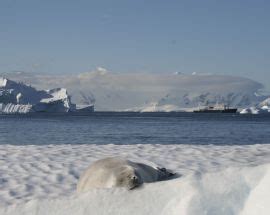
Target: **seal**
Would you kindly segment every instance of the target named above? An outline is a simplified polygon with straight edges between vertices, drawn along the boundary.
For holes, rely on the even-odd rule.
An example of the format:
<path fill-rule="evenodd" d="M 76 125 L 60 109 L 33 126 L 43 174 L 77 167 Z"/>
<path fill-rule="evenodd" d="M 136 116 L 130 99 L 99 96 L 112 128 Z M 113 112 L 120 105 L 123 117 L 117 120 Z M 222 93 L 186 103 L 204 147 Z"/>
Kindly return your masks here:
<path fill-rule="evenodd" d="M 124 187 L 130 190 L 138 187 L 144 183 L 148 183 L 165 180 L 169 179 L 175 175 L 175 174 L 171 172 L 164 168 L 155 168 L 145 164 L 132 162 L 132 161 L 117 157 L 111 157 L 96 161 L 86 169 L 79 179 L 77 186 L 77 192 L 84 192 L 96 188 L 105 188 L 120 187 Z"/>

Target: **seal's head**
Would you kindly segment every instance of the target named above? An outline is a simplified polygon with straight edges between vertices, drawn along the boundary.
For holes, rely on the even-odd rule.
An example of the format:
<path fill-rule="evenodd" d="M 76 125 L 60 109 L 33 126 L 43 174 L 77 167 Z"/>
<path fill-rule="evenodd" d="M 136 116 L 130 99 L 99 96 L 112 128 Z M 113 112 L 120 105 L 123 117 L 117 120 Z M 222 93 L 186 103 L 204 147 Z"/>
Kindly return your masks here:
<path fill-rule="evenodd" d="M 119 169 L 116 179 L 116 186 L 122 187 L 126 187 L 130 190 L 131 190 L 143 184 L 143 182 L 140 175 L 133 169 L 128 166 L 123 166 L 125 167 L 121 167 L 121 169 Z"/>

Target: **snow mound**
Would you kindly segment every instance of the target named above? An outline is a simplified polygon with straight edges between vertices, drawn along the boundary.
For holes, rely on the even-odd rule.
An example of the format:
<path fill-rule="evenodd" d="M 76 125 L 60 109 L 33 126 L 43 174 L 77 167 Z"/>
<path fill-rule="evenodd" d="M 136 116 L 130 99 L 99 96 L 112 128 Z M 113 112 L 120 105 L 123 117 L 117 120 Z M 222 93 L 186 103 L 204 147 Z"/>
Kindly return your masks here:
<path fill-rule="evenodd" d="M 261 215 L 270 213 L 270 176 L 269 165 L 267 170 L 262 177 L 260 181 L 255 184 L 255 186 L 251 191 L 246 201 L 242 212 L 241 215 L 255 215 L 259 214 Z M 255 176 L 250 176 L 253 177 Z"/>
<path fill-rule="evenodd" d="M 81 194 L 74 194 L 69 197 L 43 200 L 42 201 L 32 200 L 25 204 L 7 208 L 0 210 L 1 214 L 11 215 L 20 213 L 21 215 L 28 214 L 35 214 L 40 215 L 44 214 L 59 215 L 77 214 L 75 215 L 94 214 L 101 215 L 109 214 L 146 215 L 175 215 L 180 214 L 195 215 L 199 214 L 216 215 L 238 214 L 245 215 L 253 214 L 268 215 L 270 212 L 270 194 L 269 190 L 270 170 L 270 164 L 255 167 L 243 168 L 229 168 L 223 171 L 214 173 L 208 173 L 201 175 L 190 175 L 173 180 L 146 184 L 141 188 L 130 191 L 123 189 L 97 189 Z"/>
<path fill-rule="evenodd" d="M 30 145 L 26 146 L 0 145 L 0 214 L 7 215 L 20 214 L 24 215 L 33 214 L 63 214 L 67 215 L 72 214 L 80 215 L 85 214 L 126 214 L 130 215 L 135 214 L 173 215 L 178 214 L 215 214 L 239 214 L 243 215 L 252 214 L 269 214 L 270 148 L 270 144 L 245 145 L 241 146 L 185 145 L 109 145 Z M 140 188 L 129 191 L 125 189 L 97 189 L 81 194 L 76 194 L 76 186 L 80 174 L 93 162 L 105 157 L 116 156 L 120 155 L 135 162 L 141 162 L 151 166 L 157 166 L 169 168 L 182 176 L 172 180 L 145 184 Z"/>

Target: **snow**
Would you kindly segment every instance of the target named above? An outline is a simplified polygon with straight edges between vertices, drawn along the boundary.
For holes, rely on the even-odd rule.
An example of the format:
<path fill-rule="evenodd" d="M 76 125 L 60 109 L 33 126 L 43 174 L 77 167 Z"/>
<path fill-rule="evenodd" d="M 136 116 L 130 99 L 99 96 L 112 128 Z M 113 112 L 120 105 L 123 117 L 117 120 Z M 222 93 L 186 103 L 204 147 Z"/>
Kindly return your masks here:
<path fill-rule="evenodd" d="M 7 83 L 7 79 L 6 79 L 2 77 L 0 77 L 0 87 L 5 87 Z"/>
<path fill-rule="evenodd" d="M 259 107 L 255 108 L 257 107 L 252 107 L 243 109 L 240 113 L 241 114 L 266 114 L 270 113 L 270 107 L 265 105 L 266 106 Z"/>
<path fill-rule="evenodd" d="M 195 108 L 199 105 L 222 103 L 232 106 L 244 108 L 256 105 L 268 97 L 260 93 L 263 86 L 259 83 L 252 80 L 240 77 L 213 75 L 190 75 L 184 74 L 178 75 L 172 74 L 138 73 L 125 73 L 109 72 L 103 68 L 97 68 L 96 70 L 75 75 L 67 75 L 23 74 L 19 76 L 10 73 L 5 75 L 17 81 L 23 81 L 41 89 L 55 88 L 59 86 L 67 89 L 71 96 L 73 102 L 79 105 L 84 104 L 88 104 L 90 100 L 95 102 L 95 109 L 101 111 L 121 111 L 130 110 L 149 111 L 153 110 L 153 104 L 157 104 L 155 106 L 158 111 L 165 111 L 169 110 L 176 111 L 188 108 Z"/>
<path fill-rule="evenodd" d="M 67 90 L 64 88 L 56 88 L 58 89 L 47 90 L 47 93 L 52 96 L 48 98 L 45 98 L 41 99 L 41 102 L 43 102 L 47 103 L 59 100 L 63 100 L 68 98 Z"/>
<path fill-rule="evenodd" d="M 41 112 L 66 112 L 71 111 L 75 109 L 75 105 L 71 103 L 70 97 L 67 92 L 66 88 L 58 88 L 50 90 L 44 91 L 46 90 L 37 90 L 30 86 L 20 83 L 2 78 L 0 78 L 0 92 L 1 106 L 0 112 L 5 113 L 11 114 L 16 113 Z"/>
<path fill-rule="evenodd" d="M 17 103 L 20 104 L 20 101 L 22 97 L 22 94 L 20 93 L 19 92 L 16 96 Z"/>
<path fill-rule="evenodd" d="M 269 205 L 270 193 L 270 169 L 266 169 L 269 171 L 265 171 L 259 183 L 258 182 L 252 191 L 251 191 L 249 196 L 246 202 L 243 210 L 241 214 L 244 215 L 250 215 L 265 214 L 270 213 L 270 203 Z"/>
<path fill-rule="evenodd" d="M 270 98 L 265 99 L 262 103 L 261 101 L 260 106 L 270 106 Z"/>
<path fill-rule="evenodd" d="M 211 214 L 239 214 L 243 215 L 254 214 L 270 214 L 270 191 L 269 187 L 270 173 L 270 144 L 236 146 L 190 145 L 114 145 L 47 145 L 43 146 L 31 145 L 26 146 L 0 145 L 0 214 L 66 214 L 130 214 L 171 214 Z M 97 189 L 81 194 L 75 192 L 78 179 L 81 173 L 94 161 L 109 156 L 121 156 L 130 160 L 142 162 L 147 164 L 172 169 L 182 177 L 167 181 L 145 184 L 141 188 L 130 191 L 121 188 L 105 189 Z"/>
<path fill-rule="evenodd" d="M 90 112 L 94 111 L 94 106 L 90 104 L 91 105 L 86 105 L 88 104 L 84 105 L 76 105 L 76 112 Z"/>
<path fill-rule="evenodd" d="M 136 107 L 129 109 L 124 110 L 127 111 L 131 111 L 148 112 L 166 112 L 179 111 L 183 111 L 183 108 L 181 108 L 175 105 L 159 105 L 158 103 L 154 102 L 151 103 L 141 107 Z"/>
<path fill-rule="evenodd" d="M 72 111 L 73 109 L 69 96 L 66 89 L 64 88 L 55 88 L 57 89 L 47 90 L 47 92 L 50 96 L 51 97 L 41 99 L 40 102 L 42 105 L 41 106 L 46 110 L 50 109 L 51 108 L 47 105 L 53 104 L 57 104 L 56 103 L 60 104 L 59 107 L 53 108 L 53 112 L 65 112 Z M 61 104 L 62 102 L 62 106 Z"/>
<path fill-rule="evenodd" d="M 243 114 L 269 114 L 270 112 L 270 98 L 268 98 L 266 99 L 260 103 L 253 107 L 246 108 L 241 111 L 240 113 Z"/>
<path fill-rule="evenodd" d="M 0 102 L 0 108 L 1 112 L 9 114 L 18 113 L 27 113 L 32 112 L 32 105 L 28 104 L 24 105 L 8 103 L 9 104 L 1 104 Z"/>
<path fill-rule="evenodd" d="M 246 108 L 241 111 L 240 114 L 259 114 L 259 110 L 255 107 L 249 107 L 251 108 Z"/>

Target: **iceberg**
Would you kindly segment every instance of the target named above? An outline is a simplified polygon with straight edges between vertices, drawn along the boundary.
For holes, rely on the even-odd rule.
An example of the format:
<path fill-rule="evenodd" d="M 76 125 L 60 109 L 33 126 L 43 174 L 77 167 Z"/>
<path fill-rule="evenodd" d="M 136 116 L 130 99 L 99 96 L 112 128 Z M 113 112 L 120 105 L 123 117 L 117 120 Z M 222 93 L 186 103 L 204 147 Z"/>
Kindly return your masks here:
<path fill-rule="evenodd" d="M 93 112 L 94 110 L 94 106 L 90 104 L 86 105 L 88 104 L 84 105 L 76 105 L 76 112 L 81 113 Z"/>
<path fill-rule="evenodd" d="M 256 106 L 255 107 L 251 107 L 243 109 L 240 113 L 241 114 L 269 114 L 270 112 L 270 98 L 268 98 Z"/>
<path fill-rule="evenodd" d="M 72 111 L 76 112 L 76 105 L 71 102 L 71 98 L 66 89 L 64 88 L 57 88 L 49 90 L 38 90 L 30 86 L 28 86 L 22 83 L 18 83 L 14 81 L 1 77 L 0 80 L 0 113 L 6 113 L 10 114 L 15 113 L 45 112 L 52 113 L 52 112 L 56 113 L 63 112 L 72 112 Z"/>
<path fill-rule="evenodd" d="M 0 112 L 5 113 L 28 113 L 32 111 L 32 105 L 28 104 L 24 105 L 20 104 L 14 104 L 10 103 L 6 104 L 0 103 Z"/>
<path fill-rule="evenodd" d="M 33 106 L 33 110 L 36 112 L 68 112 L 74 110 L 75 110 L 75 105 L 71 103 L 71 100 L 69 95 L 68 94 L 66 89 L 64 88 L 58 88 L 54 89 L 45 91 L 50 95 L 50 97 L 42 98 L 39 103 L 38 103 Z"/>
<path fill-rule="evenodd" d="M 266 106 L 270 107 L 270 97 L 264 100 L 264 101 L 260 103 L 260 106 Z"/>
<path fill-rule="evenodd" d="M 240 110 L 240 114 L 259 114 L 259 109 L 258 109 L 255 107 L 251 107 L 249 108 L 244 108 L 241 112 Z"/>

